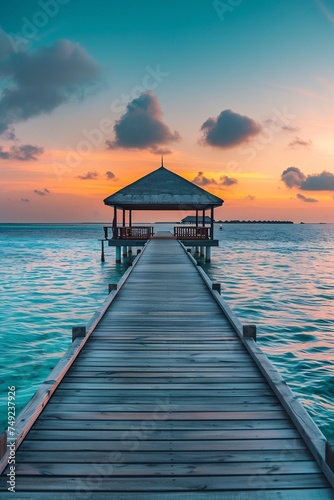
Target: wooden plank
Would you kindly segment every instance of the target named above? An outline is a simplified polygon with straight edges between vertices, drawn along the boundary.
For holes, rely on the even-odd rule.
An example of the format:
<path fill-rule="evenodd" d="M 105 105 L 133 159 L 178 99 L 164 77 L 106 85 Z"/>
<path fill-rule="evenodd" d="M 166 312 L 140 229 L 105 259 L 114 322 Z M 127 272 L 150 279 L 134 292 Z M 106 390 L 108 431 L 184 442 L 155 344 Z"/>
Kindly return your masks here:
<path fill-rule="evenodd" d="M 290 438 L 283 439 L 223 440 L 200 440 L 196 441 L 190 440 L 171 441 L 167 440 L 144 440 L 140 441 L 139 438 L 134 436 L 132 440 L 106 440 L 102 441 L 97 439 L 90 441 L 84 441 L 68 440 L 64 441 L 54 440 L 30 440 L 26 438 L 21 445 L 22 451 L 31 451 L 36 450 L 43 451 L 69 451 L 74 450 L 95 451 L 128 451 L 140 449 L 140 451 L 153 451 L 157 452 L 162 451 L 216 451 L 220 450 L 224 451 L 263 450 L 271 450 L 278 454 L 283 451 L 303 450 L 308 449 L 302 439 Z"/>
<path fill-rule="evenodd" d="M 151 428 L 163 430 L 208 430 L 212 429 L 223 430 L 249 430 L 258 429 L 262 430 L 269 429 L 294 429 L 291 420 L 287 418 L 286 419 L 266 420 L 204 420 L 155 420 Z M 147 422 L 139 419 L 125 420 L 81 420 L 59 419 L 44 419 L 42 415 L 35 423 L 31 431 L 36 429 L 67 430 L 94 430 L 98 431 L 109 430 L 147 430 L 148 427 Z"/>
<path fill-rule="evenodd" d="M 224 464 L 232 464 L 256 462 L 264 462 L 270 464 L 279 464 L 283 463 L 288 464 L 292 462 L 314 461 L 312 456 L 309 451 L 305 450 L 293 450 L 293 456 L 291 461 L 285 452 L 275 453 L 271 450 L 252 450 L 226 451 L 222 450 L 216 451 L 201 450 L 183 451 L 175 451 L 159 452 L 158 461 L 159 464 L 168 463 L 180 464 L 187 463 L 211 464 L 215 463 Z M 157 459 L 157 451 L 124 451 L 115 453 L 108 450 L 104 451 L 89 450 L 73 451 L 75 450 L 63 451 L 48 451 L 46 454 L 44 450 L 25 451 L 21 450 L 19 456 L 17 463 L 60 463 L 64 464 L 71 463 L 115 463 L 130 464 L 156 463 Z"/>
<path fill-rule="evenodd" d="M 98 464 L 90 463 L 73 463 L 69 464 L 55 463 L 52 464 L 43 462 L 30 464 L 20 463 L 16 464 L 16 471 L 18 475 L 39 476 L 49 475 L 65 477 L 82 476 L 98 477 L 105 471 L 114 478 L 121 477 L 138 477 L 142 478 L 160 476 L 189 476 L 194 477 L 199 476 L 203 476 L 207 477 L 212 476 L 228 477 L 239 476 L 254 476 L 283 474 L 288 476 L 297 474 L 302 475 L 310 475 L 309 479 L 315 474 L 318 476 L 320 472 L 318 465 L 313 461 L 291 462 L 286 465 L 283 463 L 278 464 L 274 463 L 259 462 L 243 463 L 216 463 L 204 464 L 194 463 L 190 460 L 187 464 L 162 463 L 151 462 L 153 463 L 131 464 L 110 464 L 106 467 L 102 467 Z"/>
<path fill-rule="evenodd" d="M 313 488 L 298 490 L 285 488 L 284 490 L 280 489 L 260 490 L 244 491 L 240 490 L 238 494 L 236 491 L 213 492 L 205 491 L 186 491 L 170 492 L 166 493 L 157 491 L 153 492 L 145 491 L 144 493 L 136 491 L 135 496 L 136 500 L 235 500 L 315 500 L 333 500 L 333 490 Z M 20 492 L 20 499 L 25 500 L 45 500 L 45 492 L 36 492 L 30 493 Z M 47 491 L 47 500 L 69 500 L 73 497 L 71 493 L 61 493 L 57 492 Z M 112 492 L 112 500 L 133 500 L 134 496 L 133 492 Z M 110 492 L 104 492 L 94 491 L 94 500 L 110 500 Z M 89 490 L 84 482 L 79 483 L 79 493 L 81 493 L 83 499 Z M 1 498 L 8 499 L 12 499 L 12 493 L 8 494 L 4 493 Z"/>
<path fill-rule="evenodd" d="M 105 441 L 110 440 L 132 440 L 137 436 L 141 436 L 144 440 L 147 436 L 151 440 L 183 441 L 184 440 L 241 440 L 246 439 L 250 440 L 255 439 L 282 439 L 299 438 L 298 432 L 294 429 L 267 429 L 221 430 L 212 429 L 210 430 L 187 430 L 183 429 L 177 430 L 173 429 L 169 430 L 156 430 L 154 424 L 151 429 L 143 429 L 141 435 L 137 430 L 133 429 L 126 432 L 123 430 L 99 430 L 97 434 L 96 429 L 82 430 L 37 430 L 31 429 L 27 437 L 27 440 L 67 440 L 81 440 L 79 441 L 101 440 Z"/>
<path fill-rule="evenodd" d="M 171 420 L 234 420 L 251 420 L 256 419 L 265 420 L 286 419 L 286 413 L 279 409 L 275 411 L 255 411 L 251 412 L 243 410 L 239 412 L 223 411 L 195 411 L 191 412 L 181 411 L 166 412 L 162 407 L 160 411 L 158 404 L 155 412 L 136 411 L 128 412 L 115 411 L 111 412 L 93 411 L 89 412 L 85 411 L 79 412 L 66 412 L 66 416 L 62 411 L 53 411 L 47 407 L 43 413 L 43 418 L 74 420 L 142 420 L 142 421 L 156 419 L 167 416 Z M 159 416 L 154 417 L 155 413 Z"/>
<path fill-rule="evenodd" d="M 298 488 L 302 489 L 309 488 L 328 488 L 328 484 L 325 480 L 323 474 L 298 474 L 290 475 L 282 474 L 259 476 L 245 475 L 226 477 L 163 477 L 141 478 L 139 482 L 137 478 L 126 477 L 122 478 L 105 477 L 100 474 L 98 482 L 83 478 L 80 482 L 74 478 L 45 476 L 40 476 L 36 482 L 36 477 L 22 476 L 17 487 L 18 493 L 22 490 L 34 492 L 61 491 L 73 491 L 79 493 L 82 484 L 82 492 L 106 491 L 111 492 L 125 491 L 134 493 L 150 491 L 154 492 L 194 491 L 231 491 L 247 491 L 265 489 Z M 0 486 L 4 486 L 6 479 L 3 475 L 0 479 Z"/>

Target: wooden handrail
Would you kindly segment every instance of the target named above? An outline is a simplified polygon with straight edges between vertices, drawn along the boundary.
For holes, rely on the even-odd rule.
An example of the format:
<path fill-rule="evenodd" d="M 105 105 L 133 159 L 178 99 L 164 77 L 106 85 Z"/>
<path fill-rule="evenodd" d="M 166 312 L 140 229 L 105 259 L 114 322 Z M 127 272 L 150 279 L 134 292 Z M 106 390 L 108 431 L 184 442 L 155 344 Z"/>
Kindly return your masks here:
<path fill-rule="evenodd" d="M 178 226 L 174 227 L 174 236 L 179 239 L 210 239 L 210 228 L 208 227 L 196 226 Z"/>

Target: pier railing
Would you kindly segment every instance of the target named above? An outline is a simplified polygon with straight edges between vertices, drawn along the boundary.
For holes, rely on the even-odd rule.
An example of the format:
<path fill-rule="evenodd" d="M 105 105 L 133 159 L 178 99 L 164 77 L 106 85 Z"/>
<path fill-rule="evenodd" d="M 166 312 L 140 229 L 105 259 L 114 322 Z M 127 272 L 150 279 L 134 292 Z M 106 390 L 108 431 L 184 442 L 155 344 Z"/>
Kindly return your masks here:
<path fill-rule="evenodd" d="M 121 227 L 117 228 L 117 239 L 150 239 L 153 235 L 153 227 L 143 226 L 136 226 L 132 227 Z"/>
<path fill-rule="evenodd" d="M 174 236 L 178 239 L 210 239 L 211 233 L 210 228 L 208 227 L 190 226 L 177 226 L 175 227 L 174 228 Z"/>
<path fill-rule="evenodd" d="M 154 234 L 153 227 L 147 226 L 142 226 L 120 227 L 114 228 L 111 226 L 104 226 L 105 239 L 109 239 L 110 235 L 114 239 L 140 239 L 147 240 L 151 238 Z"/>

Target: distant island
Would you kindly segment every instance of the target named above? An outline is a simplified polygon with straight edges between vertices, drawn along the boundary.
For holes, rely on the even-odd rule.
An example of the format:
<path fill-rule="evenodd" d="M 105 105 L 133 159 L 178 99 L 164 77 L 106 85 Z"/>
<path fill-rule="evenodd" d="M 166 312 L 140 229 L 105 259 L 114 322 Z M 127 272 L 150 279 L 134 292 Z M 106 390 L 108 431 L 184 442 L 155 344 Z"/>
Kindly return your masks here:
<path fill-rule="evenodd" d="M 271 220 L 224 220 L 226 221 L 219 220 L 221 221 L 216 221 L 217 223 L 224 224 L 294 224 L 294 222 L 292 221 Z"/>
<path fill-rule="evenodd" d="M 212 221 L 217 224 L 295 224 L 291 221 L 273 220 L 224 220 L 226 221 L 218 220 Z M 196 216 L 187 216 L 181 220 L 178 224 L 197 224 L 202 225 L 203 221 L 202 216 L 194 217 Z M 211 218 L 206 215 L 204 220 L 205 224 L 211 224 Z"/>

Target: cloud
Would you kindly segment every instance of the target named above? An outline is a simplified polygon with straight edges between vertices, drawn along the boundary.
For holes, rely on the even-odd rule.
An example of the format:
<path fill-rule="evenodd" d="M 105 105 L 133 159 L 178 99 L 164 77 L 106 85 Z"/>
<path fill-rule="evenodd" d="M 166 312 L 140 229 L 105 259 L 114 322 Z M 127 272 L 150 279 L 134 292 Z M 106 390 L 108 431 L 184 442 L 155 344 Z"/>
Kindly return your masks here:
<path fill-rule="evenodd" d="M 153 147 L 150 149 L 151 153 L 158 155 L 167 155 L 172 154 L 172 150 L 168 149 L 169 148 L 157 147 Z"/>
<path fill-rule="evenodd" d="M 291 132 L 295 132 L 299 131 L 299 128 L 295 126 L 290 125 L 282 124 L 282 122 L 277 119 L 273 119 L 271 118 L 264 121 L 265 125 L 269 126 L 277 127 L 284 131 Z"/>
<path fill-rule="evenodd" d="M 230 186 L 238 183 L 238 180 L 234 178 L 229 177 L 226 175 L 221 177 L 220 178 L 220 184 L 226 186 Z"/>
<path fill-rule="evenodd" d="M 1 30 L 0 41 L 0 75 L 5 83 L 0 100 L 0 134 L 10 130 L 12 125 L 44 113 L 49 113 L 66 101 L 78 96 L 86 87 L 95 83 L 99 75 L 99 68 L 90 55 L 77 43 L 73 43 L 68 40 L 59 40 L 49 47 L 41 47 L 33 52 L 25 51 L 15 52 L 8 46 L 9 40 Z"/>
<path fill-rule="evenodd" d="M 313 198 L 308 198 L 301 194 L 297 194 L 297 198 L 303 201 L 303 202 L 312 203 L 318 202 L 318 200 Z"/>
<path fill-rule="evenodd" d="M 251 201 L 255 200 L 255 196 L 249 195 L 244 198 L 248 200 Z"/>
<path fill-rule="evenodd" d="M 205 177 L 204 172 L 199 171 L 197 175 L 191 182 L 192 182 L 200 186 L 206 186 L 210 185 L 219 186 L 230 186 L 234 184 L 238 183 L 237 179 L 232 178 L 227 176 L 227 175 L 220 177 L 220 181 L 218 182 L 213 178 L 211 178 Z"/>
<path fill-rule="evenodd" d="M 107 171 L 106 174 L 107 179 L 110 180 L 116 180 L 116 177 L 114 173 L 110 171 Z"/>
<path fill-rule="evenodd" d="M 20 201 L 25 203 L 30 202 L 30 200 L 26 198 L 21 198 L 21 200 Z"/>
<path fill-rule="evenodd" d="M 305 174 L 303 174 L 299 168 L 295 167 L 290 167 L 283 171 L 281 175 L 281 179 L 285 184 L 288 188 L 300 187 L 303 182 L 304 182 L 306 178 Z"/>
<path fill-rule="evenodd" d="M 319 174 L 314 174 L 306 176 L 299 168 L 295 167 L 289 167 L 288 169 L 284 170 L 281 176 L 281 180 L 285 183 L 287 187 L 291 188 L 295 187 L 305 191 L 334 191 L 334 174 L 325 170 Z"/>
<path fill-rule="evenodd" d="M 308 148 L 312 146 L 312 141 L 310 140 L 307 141 L 302 139 L 296 136 L 294 140 L 290 142 L 288 146 L 293 149 L 300 146 L 301 147 L 306 147 Z"/>
<path fill-rule="evenodd" d="M 42 155 L 44 152 L 44 148 L 30 145 L 15 145 L 11 147 L 9 151 L 3 151 L 3 147 L 0 145 L 0 159 L 12 160 L 27 161 L 34 161 L 38 160 L 38 156 Z"/>
<path fill-rule="evenodd" d="M 260 133 L 261 129 L 260 125 L 250 118 L 236 113 L 229 109 L 228 109 L 221 112 L 219 116 L 215 118 L 210 118 L 205 121 L 201 127 L 203 132 L 203 136 L 199 143 L 206 145 L 210 145 L 219 148 L 230 148 L 241 144 L 248 141 L 254 136 Z"/>
<path fill-rule="evenodd" d="M 146 149 L 150 148 L 154 151 L 160 147 L 179 140 L 180 136 L 178 132 L 172 132 L 169 128 L 163 121 L 163 114 L 157 97 L 153 95 L 149 92 L 145 92 L 128 104 L 127 109 L 123 116 L 118 120 L 114 126 L 115 140 L 106 140 L 106 144 L 109 149 L 123 148 L 126 149 Z"/>
<path fill-rule="evenodd" d="M 300 187 L 302 190 L 313 191 L 334 191 L 334 174 L 325 170 L 319 174 L 308 175 L 306 179 Z"/>
<path fill-rule="evenodd" d="M 292 126 L 288 125 L 283 125 L 282 128 L 282 130 L 290 132 L 298 132 L 300 129 L 297 127 Z"/>
<path fill-rule="evenodd" d="M 0 147 L 0 159 L 10 159 L 10 153 L 7 151 L 3 151 L 3 147 L 1 145 Z"/>
<path fill-rule="evenodd" d="M 99 173 L 96 171 L 89 171 L 84 175 L 80 175 L 76 178 L 79 178 L 81 180 L 97 180 L 99 176 Z"/>
<path fill-rule="evenodd" d="M 203 172 L 198 172 L 197 176 L 190 182 L 192 182 L 200 186 L 206 186 L 210 184 L 214 184 L 217 185 L 217 181 L 214 181 L 216 180 L 212 178 L 210 179 L 206 177 L 205 177 Z"/>
<path fill-rule="evenodd" d="M 46 188 L 43 190 L 36 189 L 35 188 L 34 193 L 40 196 L 45 196 L 51 192 Z"/>

